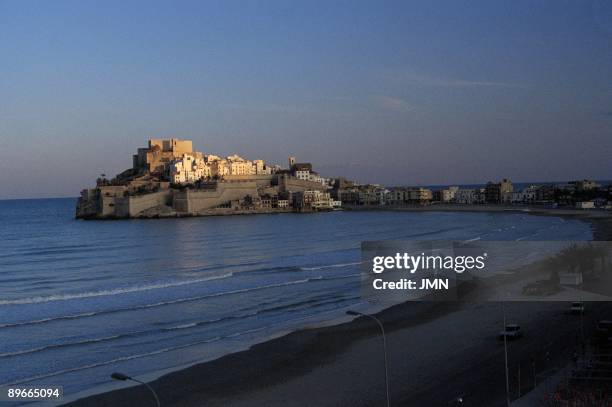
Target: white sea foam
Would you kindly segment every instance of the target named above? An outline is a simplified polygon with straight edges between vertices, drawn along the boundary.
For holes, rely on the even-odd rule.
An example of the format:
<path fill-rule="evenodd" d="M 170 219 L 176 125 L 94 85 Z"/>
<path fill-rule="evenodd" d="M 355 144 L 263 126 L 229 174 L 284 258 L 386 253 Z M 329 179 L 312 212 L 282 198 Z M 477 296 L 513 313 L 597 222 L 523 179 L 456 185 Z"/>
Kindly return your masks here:
<path fill-rule="evenodd" d="M 112 359 L 71 368 L 63 369 L 26 378 L 17 380 L 9 383 L 0 383 L 0 387 L 9 386 L 25 383 L 30 383 L 34 381 L 80 371 L 99 367 L 121 362 L 153 356 L 173 351 L 209 343 L 217 342 L 223 339 L 230 339 L 254 333 L 272 328 L 277 324 L 273 324 L 234 333 L 224 336 L 219 336 L 207 339 L 164 348 L 148 352 L 133 355 L 129 355 Z M 286 321 L 284 323 L 302 320 L 317 314 L 305 316 Z"/>
<path fill-rule="evenodd" d="M 100 312 L 89 312 L 77 314 L 61 316 L 44 318 L 36 320 L 8 323 L 0 324 L 0 328 L 16 327 L 26 325 L 31 325 L 44 323 L 59 320 L 69 319 L 73 319 L 87 317 L 97 315 L 100 313 L 104 313 L 109 311 L 102 311 Z"/>
<path fill-rule="evenodd" d="M 194 342 L 187 344 L 164 348 L 150 352 L 126 356 L 81 366 L 60 370 L 23 379 L 9 383 L 0 384 L 0 386 L 8 386 L 23 383 L 25 383 L 69 373 L 98 367 L 120 362 L 151 356 L 185 348 L 196 345 L 214 342 L 223 339 L 220 337 L 215 337 L 215 338 Z"/>
<path fill-rule="evenodd" d="M 0 324 L 0 328 L 6 328 L 50 322 L 58 320 L 88 317 L 115 312 L 139 310 L 187 302 L 196 301 L 209 298 L 242 293 L 264 289 L 281 287 L 290 285 L 308 283 L 306 282 L 321 280 L 322 276 L 317 277 L 286 282 L 266 285 L 215 293 L 172 300 L 157 302 L 158 303 L 147 304 L 124 308 L 108 310 L 103 310 L 96 312 L 90 312 L 79 314 L 46 318 L 37 320 L 12 323 Z"/>
<path fill-rule="evenodd" d="M 176 287 L 194 284 L 231 277 L 234 273 L 227 273 L 222 275 L 196 279 L 176 281 L 163 282 L 152 284 L 118 288 L 113 289 L 75 293 L 60 294 L 48 296 L 29 297 L 10 300 L 0 300 L 0 305 L 9 305 L 28 304 L 43 303 L 55 301 L 62 301 L 98 297 L 119 295 L 129 293 Z"/>
<path fill-rule="evenodd" d="M 185 329 L 197 326 L 199 324 L 196 322 L 192 322 L 194 323 L 190 323 L 184 324 L 169 328 L 166 328 L 166 330 L 174 330 Z"/>
<path fill-rule="evenodd" d="M 67 344 L 56 344 L 44 346 L 40 347 L 17 351 L 12 352 L 0 353 L 0 357 L 9 357 L 16 356 L 38 352 L 45 350 L 64 347 L 67 346 L 80 345 L 93 343 L 106 341 L 120 338 L 122 336 L 130 336 L 128 335 L 115 335 L 99 338 L 88 339 L 76 342 L 72 342 Z"/>
<path fill-rule="evenodd" d="M 353 266 L 358 265 L 359 265 L 363 262 L 353 262 L 351 263 L 342 263 L 329 265 L 325 265 L 313 267 L 300 267 L 300 270 L 305 271 L 313 271 L 331 268 L 340 268 Z"/>

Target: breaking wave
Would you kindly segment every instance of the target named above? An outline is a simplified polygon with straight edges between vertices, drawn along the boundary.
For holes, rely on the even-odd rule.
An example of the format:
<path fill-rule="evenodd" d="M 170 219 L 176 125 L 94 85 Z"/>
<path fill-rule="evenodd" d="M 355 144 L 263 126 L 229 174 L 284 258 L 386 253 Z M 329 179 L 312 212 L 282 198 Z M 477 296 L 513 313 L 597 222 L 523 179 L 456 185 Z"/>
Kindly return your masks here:
<path fill-rule="evenodd" d="M 164 348 L 148 352 L 125 356 L 81 366 L 59 370 L 30 377 L 23 379 L 19 379 L 9 383 L 1 383 L 0 386 L 9 386 L 24 383 L 29 383 L 34 381 L 80 371 L 99 367 L 121 362 L 153 356 L 169 352 L 209 343 L 217 342 L 224 339 L 235 338 L 241 336 L 266 330 L 276 326 L 279 324 L 271 324 L 230 334 L 192 342 L 188 343 Z M 284 323 L 303 320 L 319 314 L 315 313 L 288 320 Z"/>
<path fill-rule="evenodd" d="M 208 298 L 220 297 L 220 296 L 237 294 L 266 289 L 286 286 L 290 285 L 307 283 L 312 281 L 329 280 L 348 278 L 360 275 L 358 273 L 345 276 L 340 276 L 327 278 L 323 278 L 322 276 L 280 283 L 259 286 L 247 288 L 189 297 L 174 299 L 175 300 L 162 301 L 154 303 L 121 308 L 81 313 L 77 314 L 53 317 L 36 320 L 20 322 L 0 324 L 0 328 L 8 328 L 47 323 L 59 320 L 74 319 L 83 318 L 107 314 L 153 308 L 181 303 L 199 301 Z"/>
<path fill-rule="evenodd" d="M 300 267 L 300 270 L 305 271 L 314 271 L 332 268 L 341 268 L 359 265 L 363 263 L 361 262 L 354 262 L 350 263 L 342 263 L 329 265 L 325 265 L 312 267 Z"/>
<path fill-rule="evenodd" d="M 233 276 L 233 273 L 227 273 L 222 275 L 203 278 L 179 281 L 152 284 L 103 290 L 68 294 L 62 294 L 47 296 L 30 297 L 11 300 L 0 300 L 0 305 L 9 305 L 32 304 L 88 298 L 111 296 L 129 293 L 176 287 L 200 283 L 208 281 L 227 278 Z"/>
<path fill-rule="evenodd" d="M 312 304 L 316 306 L 346 302 L 360 298 L 356 297 L 337 298 L 334 296 L 333 298 L 323 299 L 312 299 L 281 305 L 275 305 L 258 310 L 225 317 L 185 323 L 170 327 L 144 330 L 96 338 L 92 338 L 63 343 L 57 343 L 39 347 L 2 353 L 0 353 L 0 358 L 4 358 L 36 353 L 47 350 L 57 349 L 75 346 L 116 340 L 126 338 L 142 336 L 163 332 L 169 332 L 193 328 L 220 322 L 232 320 L 237 320 L 275 312 L 290 310 L 298 310 L 302 307 Z"/>

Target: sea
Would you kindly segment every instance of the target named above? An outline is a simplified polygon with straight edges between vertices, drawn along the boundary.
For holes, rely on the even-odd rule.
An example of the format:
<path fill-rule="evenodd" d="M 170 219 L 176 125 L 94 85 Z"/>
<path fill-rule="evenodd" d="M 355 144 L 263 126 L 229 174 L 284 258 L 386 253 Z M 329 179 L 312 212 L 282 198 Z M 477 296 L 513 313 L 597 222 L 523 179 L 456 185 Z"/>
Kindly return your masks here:
<path fill-rule="evenodd" d="M 62 386 L 66 400 L 122 385 L 109 379 L 113 371 L 144 379 L 228 354 L 298 329 L 347 321 L 346 310 L 368 311 L 373 307 L 360 297 L 360 245 L 363 240 L 592 240 L 590 225 L 578 220 L 513 213 L 487 213 L 344 211 L 307 214 L 283 214 L 140 220 L 90 221 L 74 220 L 76 199 L 0 200 L 0 386 Z"/>

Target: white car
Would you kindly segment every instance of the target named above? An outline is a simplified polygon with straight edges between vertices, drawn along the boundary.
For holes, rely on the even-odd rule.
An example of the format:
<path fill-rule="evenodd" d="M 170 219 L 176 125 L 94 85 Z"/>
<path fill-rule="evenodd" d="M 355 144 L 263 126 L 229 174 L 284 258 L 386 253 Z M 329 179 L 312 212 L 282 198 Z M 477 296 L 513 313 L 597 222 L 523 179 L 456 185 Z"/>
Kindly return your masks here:
<path fill-rule="evenodd" d="M 523 336 L 523 332 L 519 324 L 508 324 L 503 331 L 500 332 L 499 337 L 500 339 L 504 339 L 504 337 L 508 339 L 517 339 Z"/>
<path fill-rule="evenodd" d="M 570 312 L 573 314 L 580 314 L 584 313 L 585 309 L 584 304 L 583 302 L 573 302 L 570 307 Z"/>

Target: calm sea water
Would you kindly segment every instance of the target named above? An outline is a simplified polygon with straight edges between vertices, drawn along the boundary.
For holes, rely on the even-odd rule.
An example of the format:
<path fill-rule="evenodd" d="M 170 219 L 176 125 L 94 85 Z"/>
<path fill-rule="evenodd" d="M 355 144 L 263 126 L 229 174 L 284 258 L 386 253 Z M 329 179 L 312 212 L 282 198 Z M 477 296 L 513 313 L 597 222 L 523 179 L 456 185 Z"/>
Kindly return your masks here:
<path fill-rule="evenodd" d="M 559 240 L 591 240 L 590 226 L 580 221 L 506 213 L 339 212 L 303 215 L 290 214 L 150 220 L 108 221 L 78 221 L 73 218 L 75 199 L 0 201 L 0 384 L 62 384 L 67 395 L 109 384 L 113 370 L 139 376 L 215 358 L 285 332 L 339 318 L 349 308 L 367 310 L 359 296 L 359 247 L 362 240 L 412 239 Z"/>

